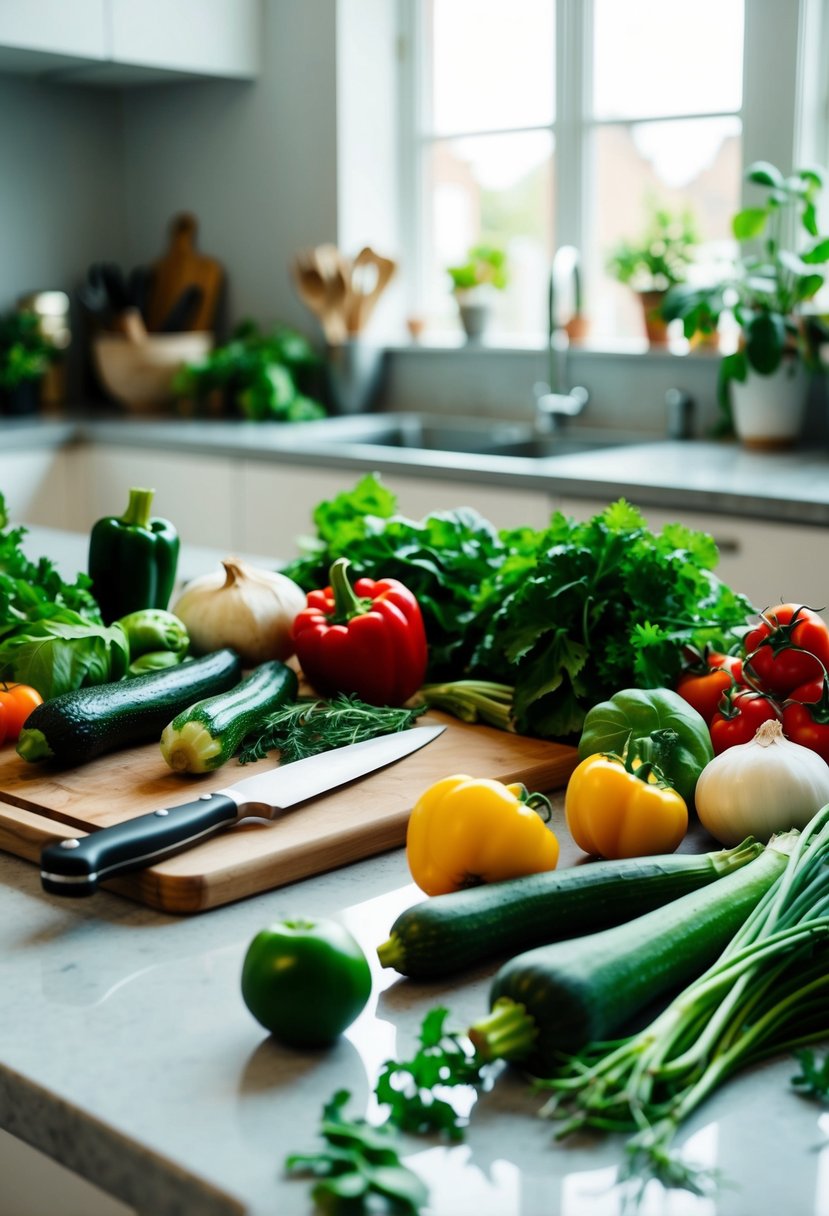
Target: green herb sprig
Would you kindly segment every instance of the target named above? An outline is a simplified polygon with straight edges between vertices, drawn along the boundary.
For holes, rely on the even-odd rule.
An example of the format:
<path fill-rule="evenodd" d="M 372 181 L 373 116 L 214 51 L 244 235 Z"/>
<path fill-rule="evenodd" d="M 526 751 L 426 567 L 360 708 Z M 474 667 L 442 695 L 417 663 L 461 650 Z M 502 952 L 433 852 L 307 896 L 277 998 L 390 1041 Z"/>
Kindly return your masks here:
<path fill-rule="evenodd" d="M 291 1154 L 284 1160 L 287 1172 L 319 1178 L 312 1190 L 312 1198 L 327 1213 L 355 1214 L 378 1210 L 373 1199 L 384 1203 L 386 1210 L 408 1216 L 416 1216 L 428 1199 L 428 1189 L 421 1179 L 401 1162 L 399 1141 L 395 1130 L 389 1125 L 374 1127 L 362 1118 L 346 1118 L 345 1107 L 351 1096 L 348 1090 L 341 1090 L 324 1106 L 320 1134 L 325 1143 L 317 1152 Z"/>
<path fill-rule="evenodd" d="M 829 1103 L 829 1052 L 825 1053 L 822 1059 L 811 1049 L 805 1048 L 795 1053 L 795 1057 L 800 1065 L 801 1072 L 790 1079 L 792 1084 L 803 1095 L 824 1103 Z"/>
<path fill-rule="evenodd" d="M 239 757 L 240 763 L 245 764 L 262 758 L 274 749 L 280 751 L 280 763 L 285 764 L 343 746 L 407 729 L 428 707 L 424 705 L 409 708 L 370 705 L 353 695 L 339 694 L 330 700 L 302 698 L 281 707 L 264 718 L 256 731 L 245 740 Z"/>
<path fill-rule="evenodd" d="M 469 1119 L 448 1098 L 440 1095 L 453 1087 L 476 1087 L 481 1081 L 483 1064 L 467 1036 L 446 1029 L 447 1009 L 438 1006 L 425 1015 L 419 1035 L 420 1046 L 411 1060 L 401 1062 L 390 1060 L 385 1062 L 375 1088 L 375 1094 L 379 1102 L 389 1108 L 388 1121 L 404 1131 L 417 1134 L 432 1132 L 444 1133 L 452 1141 L 462 1140 Z"/>

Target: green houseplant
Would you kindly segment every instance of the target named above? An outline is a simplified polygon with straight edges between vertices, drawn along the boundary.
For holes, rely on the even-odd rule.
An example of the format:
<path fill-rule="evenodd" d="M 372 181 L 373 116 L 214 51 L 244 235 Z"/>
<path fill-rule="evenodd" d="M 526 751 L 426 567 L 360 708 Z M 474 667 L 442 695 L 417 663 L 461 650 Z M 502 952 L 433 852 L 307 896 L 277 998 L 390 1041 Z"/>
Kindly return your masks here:
<path fill-rule="evenodd" d="M 799 168 L 787 177 L 768 162 L 755 162 L 746 171 L 746 181 L 761 188 L 765 196 L 759 204 L 741 209 L 732 217 L 732 231 L 740 246 L 732 268 L 721 281 L 705 287 L 675 286 L 669 293 L 663 310 L 668 318 L 681 318 L 687 338 L 716 331 L 722 313 L 730 313 L 739 325 L 739 349 L 722 357 L 719 374 L 719 396 L 726 427 L 735 426 L 742 439 L 754 446 L 781 446 L 792 442 L 800 430 L 805 399 L 804 373 L 820 369 L 819 345 L 822 337 L 822 324 L 809 305 L 826 280 L 824 266 L 829 260 L 829 237 L 819 233 L 817 207 L 827 179 L 822 168 Z M 763 418 L 761 392 L 769 401 L 770 418 Z M 786 385 L 793 391 L 791 404 L 784 403 Z"/>
<path fill-rule="evenodd" d="M 636 240 L 621 240 L 611 251 L 607 260 L 607 269 L 612 276 L 636 292 L 642 304 L 647 338 L 652 345 L 663 345 L 667 340 L 667 322 L 662 311 L 666 292 L 673 286 L 684 282 L 698 242 L 698 235 L 691 211 L 675 212 L 651 203 L 649 217 L 641 236 Z"/>
<path fill-rule="evenodd" d="M 37 408 L 40 384 L 50 365 L 59 352 L 41 332 L 39 318 L 35 312 L 13 310 L 0 317 L 0 413 L 14 414 L 31 413 Z"/>
<path fill-rule="evenodd" d="M 489 321 L 493 290 L 504 290 L 508 282 L 507 256 L 502 249 L 494 245 L 478 244 L 470 248 L 465 262 L 447 268 L 458 305 L 461 321 L 469 341 L 479 339 L 484 333 Z"/>
<path fill-rule="evenodd" d="M 264 334 L 254 322 L 247 320 L 238 326 L 227 343 L 216 348 L 201 362 L 188 364 L 177 373 L 173 382 L 173 391 L 181 401 L 190 403 L 197 412 L 208 412 L 212 406 L 220 412 L 237 414 L 250 420 L 271 420 L 289 422 L 307 421 L 323 417 L 326 411 L 321 404 L 303 391 L 308 376 L 319 364 L 319 359 L 308 341 L 300 334 L 282 325 Z"/>

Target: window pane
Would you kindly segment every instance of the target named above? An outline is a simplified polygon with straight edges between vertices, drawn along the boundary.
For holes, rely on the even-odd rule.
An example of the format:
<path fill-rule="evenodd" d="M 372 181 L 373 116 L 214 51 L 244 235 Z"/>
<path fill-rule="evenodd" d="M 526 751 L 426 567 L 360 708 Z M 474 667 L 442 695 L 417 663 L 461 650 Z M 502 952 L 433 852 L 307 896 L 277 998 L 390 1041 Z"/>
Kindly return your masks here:
<path fill-rule="evenodd" d="M 495 294 L 496 315 L 492 328 L 503 333 L 538 333 L 542 331 L 546 285 L 552 251 L 553 179 L 553 137 L 548 131 L 439 141 L 427 148 L 424 174 L 426 197 L 430 204 L 431 231 L 426 242 L 425 275 L 425 301 L 430 327 L 460 332 L 447 267 L 464 263 L 469 247 L 483 242 L 499 246 L 507 252 L 509 279 L 508 288 Z"/>
<path fill-rule="evenodd" d="M 730 225 L 731 216 L 739 207 L 741 180 L 740 122 L 735 118 L 714 118 L 600 127 L 594 132 L 592 153 L 595 188 L 592 193 L 591 231 L 595 234 L 595 250 L 590 262 L 587 308 L 591 322 L 591 335 L 643 337 L 642 313 L 632 290 L 610 279 L 605 269 L 608 254 L 620 240 L 637 241 L 646 228 L 651 206 L 656 205 L 677 213 L 691 211 L 702 244 L 694 266 L 689 269 L 688 279 L 713 278 L 717 263 L 727 259 L 733 248 Z"/>
<path fill-rule="evenodd" d="M 677 114 L 699 114 L 740 110 L 742 95 L 743 0 L 696 0 L 692 6 L 684 0 L 594 0 L 594 40 L 593 113 L 598 118 L 652 117 Z"/>
<path fill-rule="evenodd" d="M 427 11 L 431 13 L 432 65 L 432 113 L 431 130 L 447 134 L 506 129 L 550 124 L 554 119 L 555 3 L 551 0 L 512 0 L 506 7 L 502 0 L 433 0 Z"/>

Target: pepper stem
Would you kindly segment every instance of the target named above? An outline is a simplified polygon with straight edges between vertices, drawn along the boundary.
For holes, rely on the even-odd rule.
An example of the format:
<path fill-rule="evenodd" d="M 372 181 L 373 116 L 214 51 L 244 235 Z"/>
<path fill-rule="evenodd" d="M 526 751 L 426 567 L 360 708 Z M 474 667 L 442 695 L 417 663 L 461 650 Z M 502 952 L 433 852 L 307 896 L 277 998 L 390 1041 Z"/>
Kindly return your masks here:
<path fill-rule="evenodd" d="M 371 601 L 357 596 L 349 580 L 347 571 L 351 563 L 346 557 L 336 558 L 330 569 L 329 578 L 334 600 L 334 619 L 337 623 L 350 620 L 357 616 L 364 615 L 371 605 Z"/>
<path fill-rule="evenodd" d="M 125 525 L 144 528 L 149 528 L 152 501 L 154 496 L 154 490 L 143 488 L 130 488 L 129 493 L 129 499 L 127 507 L 119 522 Z"/>

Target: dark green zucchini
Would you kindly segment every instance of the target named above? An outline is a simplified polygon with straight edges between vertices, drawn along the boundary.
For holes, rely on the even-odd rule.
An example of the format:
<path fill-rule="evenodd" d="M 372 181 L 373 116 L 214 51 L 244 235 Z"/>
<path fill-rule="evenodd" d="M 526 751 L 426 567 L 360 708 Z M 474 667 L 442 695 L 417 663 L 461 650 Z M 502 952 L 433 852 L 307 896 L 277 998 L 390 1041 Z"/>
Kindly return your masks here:
<path fill-rule="evenodd" d="M 531 947 L 569 937 L 581 936 L 633 918 L 703 886 L 739 868 L 762 852 L 762 845 L 750 838 L 734 848 L 703 854 L 679 854 L 623 860 L 604 861 L 478 886 L 428 899 L 403 912 L 393 924 L 389 939 L 378 948 L 380 963 L 410 977 L 427 980 L 453 974 L 490 959 L 508 957 Z"/>
<path fill-rule="evenodd" d="M 275 659 L 260 665 L 231 692 L 202 700 L 187 708 L 165 727 L 161 737 L 161 752 L 168 765 L 176 771 L 199 773 L 210 771 L 222 765 L 236 753 L 245 737 L 260 723 L 263 717 L 287 701 L 295 699 L 298 689 L 298 680 L 293 670 Z"/>
<path fill-rule="evenodd" d="M 202 658 L 126 680 L 86 687 L 65 693 L 38 706 L 27 719 L 18 741 L 17 752 L 28 761 L 54 760 L 63 765 L 78 765 L 104 753 L 157 739 L 170 718 L 204 697 L 229 690 L 241 680 L 241 661 L 234 651 L 224 649 Z"/>
<path fill-rule="evenodd" d="M 514 957 L 497 972 L 490 989 L 491 1014 L 470 1028 L 469 1035 L 482 1059 L 508 1058 L 540 1077 L 553 1076 L 565 1056 L 578 1051 L 589 1043 L 608 1042 L 630 1032 L 633 1022 L 652 1004 L 664 999 L 707 970 L 786 867 L 797 833 L 774 840 L 755 860 L 717 882 L 682 897 L 626 923 L 584 937 L 542 946 Z"/>

